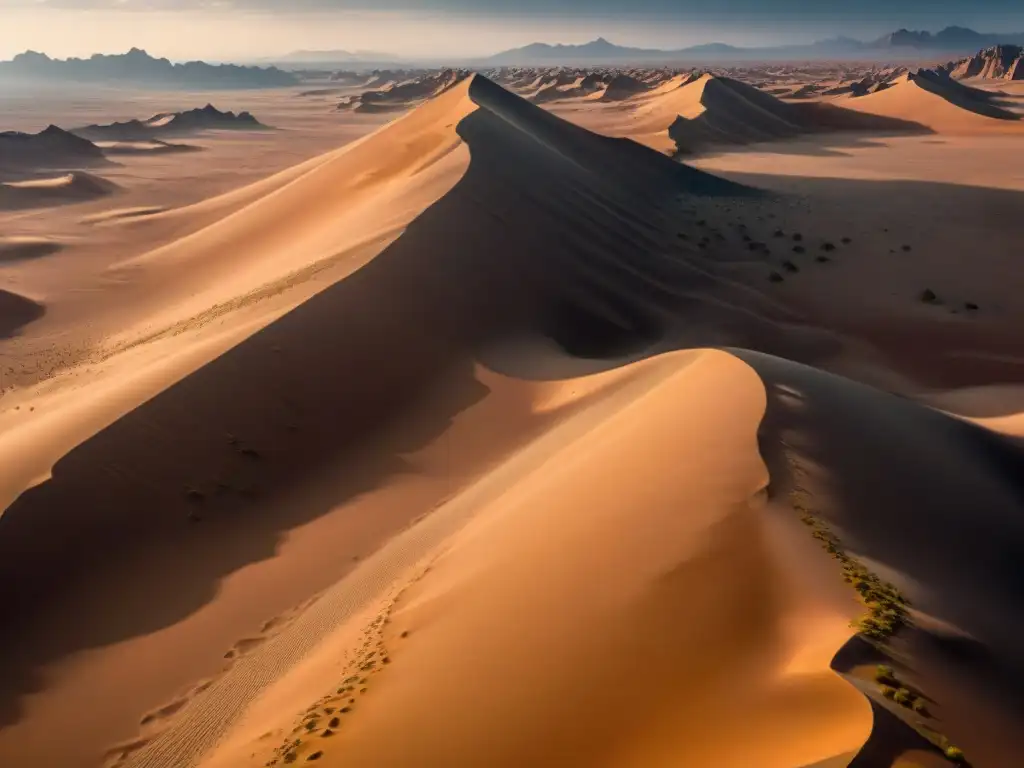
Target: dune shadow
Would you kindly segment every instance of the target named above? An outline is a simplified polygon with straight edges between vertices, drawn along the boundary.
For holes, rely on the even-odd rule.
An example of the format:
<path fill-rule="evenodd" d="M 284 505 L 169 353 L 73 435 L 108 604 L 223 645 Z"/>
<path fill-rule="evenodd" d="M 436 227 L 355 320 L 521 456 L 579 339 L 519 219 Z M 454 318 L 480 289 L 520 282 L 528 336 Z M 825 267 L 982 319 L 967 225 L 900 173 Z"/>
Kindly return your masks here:
<path fill-rule="evenodd" d="M 915 607 L 965 631 L 988 649 L 988 664 L 999 664 L 1005 686 L 1024 691 L 1024 665 L 1012 640 L 1024 630 L 1024 530 L 1024 450 L 1020 443 L 897 397 L 812 368 L 746 350 L 730 350 L 757 370 L 768 391 L 768 409 L 761 427 L 762 454 L 771 456 L 789 445 L 814 465 L 828 468 L 824 482 L 830 501 L 822 515 L 852 552 L 896 575 Z"/>
<path fill-rule="evenodd" d="M 10 263 L 33 260 L 54 254 L 61 251 L 66 247 L 64 243 L 58 241 L 41 238 L 6 239 L 0 238 L 0 264 Z"/>
<path fill-rule="evenodd" d="M 848 764 L 849 768 L 873 768 L 896 765 L 901 756 L 912 750 L 940 754 L 937 748 L 887 708 L 869 697 L 873 721 L 869 737 L 854 759 Z"/>
<path fill-rule="evenodd" d="M 23 327 L 45 315 L 45 306 L 15 293 L 0 289 L 0 339 L 10 338 L 16 335 Z"/>
<path fill-rule="evenodd" d="M 935 134 L 928 127 L 913 121 L 869 114 L 822 102 L 794 103 L 772 99 L 761 103 L 761 115 L 776 118 L 758 121 L 756 114 L 748 116 L 749 120 L 738 121 L 727 113 L 719 114 L 710 110 L 692 119 L 678 117 L 667 132 L 676 145 L 675 157 L 710 156 L 747 151 L 778 154 L 823 157 L 848 155 L 843 150 L 880 146 L 880 141 L 892 137 Z M 759 102 L 765 94 L 757 94 Z"/>

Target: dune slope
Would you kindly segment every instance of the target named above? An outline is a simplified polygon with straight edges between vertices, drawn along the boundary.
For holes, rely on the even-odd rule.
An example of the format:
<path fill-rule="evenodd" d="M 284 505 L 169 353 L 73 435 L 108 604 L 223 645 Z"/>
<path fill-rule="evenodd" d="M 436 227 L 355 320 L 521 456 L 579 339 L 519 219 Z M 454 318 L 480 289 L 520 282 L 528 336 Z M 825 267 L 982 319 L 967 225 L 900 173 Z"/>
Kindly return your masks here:
<path fill-rule="evenodd" d="M 59 382 L 33 403 L 41 417 L 13 422 L 1 442 L 5 512 L 0 519 L 2 602 L 14 632 L 5 637 L 3 719 L 0 755 L 21 760 L 39 743 L 62 765 L 88 765 L 104 744 L 133 736 L 141 711 L 154 710 L 224 665 L 223 649 L 345 574 L 352 567 L 318 531 L 366 519 L 353 555 L 430 509 L 456 483 L 466 482 L 539 427 L 523 393 L 482 383 L 472 363 L 478 348 L 507 334 L 541 333 L 581 353 L 598 354 L 650 344 L 680 307 L 713 306 L 716 313 L 744 318 L 772 304 L 708 270 L 694 249 L 681 246 L 665 212 L 684 194 L 749 194 L 749 190 L 679 165 L 632 142 L 602 138 L 567 123 L 477 77 L 367 138 L 245 196 L 235 212 L 177 242 L 121 264 L 89 309 L 91 322 L 119 330 L 85 393 Z M 462 411 L 472 412 L 464 454 L 406 478 L 409 452 L 428 451 Z M 85 718 L 74 716 L 100 685 L 117 685 L 122 694 Z M 503 439 L 493 435 L 497 402 L 514 403 Z M 53 664 L 88 648 L 90 662 L 58 672 Z M 59 720 L 68 735 L 61 748 L 44 735 Z M 233 713 L 255 691 L 247 688 L 225 713 Z M 144 662 L 155 655 L 175 660 L 156 669 Z M 307 525 L 316 540 L 286 533 Z M 25 718 L 26 695 L 35 689 L 30 717 Z M 182 556 L 195 564 L 182 574 Z"/>
<path fill-rule="evenodd" d="M 324 765 L 397 766 L 541 765 L 664 766 L 686 764 L 793 766 L 810 764 L 855 749 L 865 739 L 871 716 L 862 698 L 828 669 L 828 660 L 849 633 L 841 608 L 814 600 L 775 551 L 764 516 L 764 473 L 753 439 L 764 401 L 763 387 L 751 370 L 721 351 L 675 353 L 616 372 L 630 381 L 575 417 L 576 436 L 552 432 L 520 453 L 558 450 L 527 473 L 505 477 L 489 491 L 475 488 L 477 516 L 429 561 L 429 571 L 399 596 L 390 609 L 383 639 L 390 662 L 331 739 L 306 739 L 296 753 L 300 760 L 322 748 Z M 747 739 L 729 738 L 736 720 L 742 720 Z M 814 630 L 794 634 L 795 624 Z"/>
<path fill-rule="evenodd" d="M 925 130 L 911 119 L 897 119 L 857 113 L 826 103 L 800 104 L 787 103 L 759 89 L 731 78 L 705 74 L 699 77 L 689 78 L 671 87 L 653 91 L 649 98 L 638 99 L 634 113 L 635 123 L 630 125 L 628 134 L 658 149 L 679 154 L 691 153 L 710 146 L 782 140 L 807 132 L 824 130 L 843 131 L 907 132 Z M 673 79 L 666 86 L 677 82 Z"/>
<path fill-rule="evenodd" d="M 887 89 L 843 102 L 843 106 L 850 110 L 881 117 L 912 120 L 937 133 L 959 134 L 1024 132 L 1024 125 L 1018 116 L 989 102 L 988 95 L 947 78 L 909 74 Z"/>

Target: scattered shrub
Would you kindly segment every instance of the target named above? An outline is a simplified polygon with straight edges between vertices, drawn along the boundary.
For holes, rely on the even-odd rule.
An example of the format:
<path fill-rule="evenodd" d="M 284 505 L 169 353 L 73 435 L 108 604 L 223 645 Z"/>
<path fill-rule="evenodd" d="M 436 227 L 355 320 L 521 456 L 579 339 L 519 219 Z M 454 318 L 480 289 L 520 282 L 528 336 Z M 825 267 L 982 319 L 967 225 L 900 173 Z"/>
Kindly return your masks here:
<path fill-rule="evenodd" d="M 964 763 L 966 760 L 963 750 L 953 745 L 950 745 L 945 748 L 944 753 L 947 759 L 957 763 Z"/>
<path fill-rule="evenodd" d="M 785 234 L 783 230 L 782 229 L 778 229 L 773 232 L 773 237 L 777 238 L 781 238 L 785 236 Z"/>
<path fill-rule="evenodd" d="M 913 711 L 919 714 L 927 716 L 928 714 L 927 708 L 926 704 L 924 700 L 920 698 L 916 698 L 912 703 L 912 707 Z"/>
<path fill-rule="evenodd" d="M 920 295 L 920 300 L 924 303 L 928 303 L 930 304 L 938 302 L 938 296 L 930 289 L 924 289 Z"/>
<path fill-rule="evenodd" d="M 914 698 L 912 693 L 907 688 L 900 688 L 895 693 L 893 697 L 894 702 L 902 706 L 910 706 Z"/>
<path fill-rule="evenodd" d="M 851 237 L 845 236 L 841 238 L 841 243 L 846 244 L 850 244 L 852 241 Z"/>
<path fill-rule="evenodd" d="M 829 242 L 825 242 L 821 245 L 821 249 L 827 252 L 835 251 L 836 247 L 833 243 Z"/>
<path fill-rule="evenodd" d="M 769 281 L 773 283 L 778 283 L 782 282 L 784 278 L 780 273 L 776 271 L 772 271 L 768 277 Z"/>
<path fill-rule="evenodd" d="M 908 252 L 911 251 L 911 246 L 909 245 L 904 245 L 903 244 L 902 249 L 904 252 Z"/>
<path fill-rule="evenodd" d="M 792 237 L 793 241 L 798 242 L 802 241 L 804 239 L 803 238 L 802 234 L 798 233 L 794 233 Z"/>
<path fill-rule="evenodd" d="M 831 261 L 831 260 L 828 256 L 822 255 L 820 255 L 816 257 L 816 261 L 819 263 L 827 263 Z"/>
<path fill-rule="evenodd" d="M 897 681 L 893 668 L 887 665 L 880 664 L 876 667 L 875 680 L 880 683 L 895 684 Z"/>
<path fill-rule="evenodd" d="M 799 272 L 799 268 L 796 264 L 791 261 L 787 260 L 782 263 L 783 268 L 791 273 L 795 273 Z"/>
<path fill-rule="evenodd" d="M 307 757 L 307 761 L 317 761 L 325 754 L 321 751 L 315 751 Z"/>
<path fill-rule="evenodd" d="M 976 311 L 979 309 L 979 305 L 973 302 L 965 302 L 963 307 L 967 310 L 972 311 Z"/>
<path fill-rule="evenodd" d="M 799 245 L 795 245 L 792 249 L 794 253 L 803 254 L 806 250 L 804 246 Z"/>

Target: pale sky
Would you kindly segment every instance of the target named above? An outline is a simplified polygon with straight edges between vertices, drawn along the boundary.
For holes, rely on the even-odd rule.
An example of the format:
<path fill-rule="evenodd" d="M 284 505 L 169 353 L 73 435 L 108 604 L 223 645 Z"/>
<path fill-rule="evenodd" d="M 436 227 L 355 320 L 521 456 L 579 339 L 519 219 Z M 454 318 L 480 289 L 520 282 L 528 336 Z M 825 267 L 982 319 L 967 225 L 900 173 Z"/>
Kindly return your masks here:
<path fill-rule="evenodd" d="M 31 48 L 58 57 L 122 52 L 133 46 L 173 59 L 240 60 L 281 55 L 296 49 L 370 49 L 408 56 L 481 56 L 536 41 L 579 43 L 601 36 L 621 44 L 672 49 L 711 41 L 754 46 L 809 41 L 842 34 L 868 39 L 900 27 L 935 30 L 953 23 L 983 31 L 1004 30 L 1024 31 L 1024 2 L 1018 0 L 835 0 L 0 0 L 0 59 Z"/>

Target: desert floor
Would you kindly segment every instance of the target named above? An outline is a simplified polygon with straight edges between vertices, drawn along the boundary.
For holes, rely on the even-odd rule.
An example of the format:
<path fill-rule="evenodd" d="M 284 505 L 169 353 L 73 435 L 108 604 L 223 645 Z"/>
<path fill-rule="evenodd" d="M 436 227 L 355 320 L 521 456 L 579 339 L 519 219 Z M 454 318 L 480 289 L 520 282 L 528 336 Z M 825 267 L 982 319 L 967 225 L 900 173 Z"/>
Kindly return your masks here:
<path fill-rule="evenodd" d="M 1019 256 L 1024 230 L 1024 129 L 924 95 L 911 81 L 865 98 L 863 113 L 917 130 L 811 132 L 712 146 L 673 160 L 663 124 L 631 134 L 633 115 L 650 115 L 659 93 L 613 103 L 581 98 L 538 107 L 477 75 L 402 113 L 336 112 L 333 102 L 353 89 L 309 96 L 296 89 L 249 93 L 13 92 L 0 96 L 1 129 L 32 131 L 122 120 L 205 105 L 253 112 L 272 132 L 207 131 L 182 140 L 202 152 L 122 156 L 91 173 L 117 186 L 96 198 L 0 210 L 0 636 L 0 764 L 232 768 L 313 761 L 325 766 L 764 766 L 785 768 L 945 766 L 944 746 L 959 745 L 976 768 L 1008 768 L 1020 754 L 1024 669 L 1015 640 L 1024 630 L 1020 558 L 1024 553 L 1024 345 Z M 867 609 L 842 572 L 854 562 L 910 605 L 898 632 L 876 643 L 851 626 Z M 999 108 L 1024 115 L 1024 87 L 975 82 L 998 95 Z M 874 680 L 881 663 L 920 706 L 898 706 Z M 706 121 L 734 121 L 706 102 Z"/>

